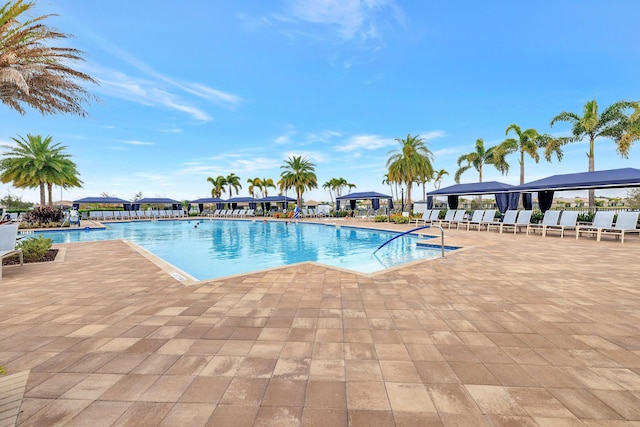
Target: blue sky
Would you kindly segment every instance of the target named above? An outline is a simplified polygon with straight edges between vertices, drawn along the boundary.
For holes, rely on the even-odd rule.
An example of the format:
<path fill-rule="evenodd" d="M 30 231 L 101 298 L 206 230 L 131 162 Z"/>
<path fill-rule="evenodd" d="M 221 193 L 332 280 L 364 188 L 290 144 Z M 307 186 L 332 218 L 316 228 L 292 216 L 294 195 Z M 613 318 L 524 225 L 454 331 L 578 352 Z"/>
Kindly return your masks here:
<path fill-rule="evenodd" d="M 305 193 L 305 199 L 330 200 L 321 184 L 340 176 L 357 185 L 357 191 L 391 192 L 382 182 L 388 153 L 401 145 L 394 139 L 420 133 L 434 154 L 434 168 L 450 171 L 441 186 L 452 185 L 458 156 L 471 152 L 478 137 L 489 147 L 505 140 L 505 129 L 512 123 L 546 133 L 567 136 L 570 126 L 560 122 L 550 129 L 549 120 L 563 110 L 581 114 L 584 103 L 595 97 L 601 108 L 620 100 L 640 100 L 640 48 L 637 19 L 640 14 L 640 2 L 629 0 L 610 2 L 583 0 L 520 2 L 349 0 L 205 1 L 176 2 L 167 0 L 90 2 L 72 0 L 38 1 L 36 14 L 57 14 L 46 23 L 75 37 L 65 43 L 85 51 L 86 62 L 75 66 L 96 78 L 101 85 L 86 87 L 101 100 L 86 106 L 90 118 L 61 115 L 44 117 L 32 109 L 24 117 L 6 107 L 0 118 L 1 144 L 20 134 L 50 135 L 65 146 L 78 167 L 84 187 L 61 192 L 66 201 L 104 193 L 130 200 L 139 191 L 146 197 L 169 197 L 182 200 L 210 196 L 208 178 L 235 173 L 243 180 L 240 195 L 247 195 L 247 179 L 257 177 L 279 179 L 284 159 L 298 154 L 315 163 L 320 189 Z M 526 182 L 553 174 L 587 171 L 586 142 L 567 145 L 562 163 L 526 160 Z M 596 143 L 596 170 L 638 166 L 640 147 L 633 146 L 629 160 L 620 158 L 610 140 Z M 488 165 L 483 179 L 519 183 L 517 157 L 510 157 L 511 172 L 505 177 Z M 38 202 L 38 192 L 0 185 L 0 194 L 21 196 L 24 201 Z M 477 182 L 477 173 L 473 169 L 465 173 L 461 182 Z M 422 190 L 414 188 L 414 200 L 422 199 Z"/>

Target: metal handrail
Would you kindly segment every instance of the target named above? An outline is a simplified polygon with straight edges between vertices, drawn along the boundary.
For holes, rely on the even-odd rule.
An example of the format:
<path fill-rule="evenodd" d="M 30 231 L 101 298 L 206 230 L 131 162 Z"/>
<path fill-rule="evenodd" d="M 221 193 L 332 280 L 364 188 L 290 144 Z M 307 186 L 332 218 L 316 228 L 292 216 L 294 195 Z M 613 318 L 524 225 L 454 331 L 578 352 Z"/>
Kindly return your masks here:
<path fill-rule="evenodd" d="M 376 249 L 372 254 L 372 257 L 380 249 L 385 246 L 392 241 L 400 237 L 413 232 L 431 227 L 432 225 L 427 225 L 425 226 L 419 227 L 402 233 L 393 237 L 385 242 Z M 441 244 L 442 255 L 443 259 L 445 256 L 444 233 L 444 228 L 438 224 L 434 226 L 440 229 L 441 233 Z"/>

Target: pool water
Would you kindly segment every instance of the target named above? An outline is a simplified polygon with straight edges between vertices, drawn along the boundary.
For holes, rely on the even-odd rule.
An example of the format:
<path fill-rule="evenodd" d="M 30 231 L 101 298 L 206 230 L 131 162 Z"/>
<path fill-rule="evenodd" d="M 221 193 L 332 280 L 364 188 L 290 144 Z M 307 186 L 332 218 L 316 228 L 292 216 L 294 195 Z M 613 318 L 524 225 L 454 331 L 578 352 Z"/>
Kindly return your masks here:
<path fill-rule="evenodd" d="M 418 236 L 406 235 L 396 239 L 372 255 L 378 247 L 400 233 L 344 226 L 272 221 L 188 220 L 184 221 L 133 222 L 111 223 L 103 230 L 76 230 L 35 233 L 44 235 L 57 243 L 64 243 L 119 239 L 126 239 L 142 247 L 199 280 L 215 278 L 306 261 L 312 261 L 365 273 L 372 273 L 413 261 L 440 256 L 440 247 L 417 248 Z"/>

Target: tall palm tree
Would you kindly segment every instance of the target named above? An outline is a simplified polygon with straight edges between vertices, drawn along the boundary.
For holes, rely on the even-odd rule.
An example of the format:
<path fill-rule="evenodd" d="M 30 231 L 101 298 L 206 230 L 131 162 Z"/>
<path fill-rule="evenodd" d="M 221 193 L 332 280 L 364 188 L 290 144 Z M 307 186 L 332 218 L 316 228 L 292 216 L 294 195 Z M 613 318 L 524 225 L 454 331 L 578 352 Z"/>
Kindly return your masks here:
<path fill-rule="evenodd" d="M 12 0 L 6 3 L 0 9 L 0 101 L 21 114 L 26 114 L 25 107 L 30 106 L 43 114 L 68 113 L 84 116 L 87 114 L 81 104 L 95 98 L 81 86 L 80 82 L 97 83 L 93 78 L 68 66 L 72 62 L 83 61 L 81 50 L 65 47 L 55 47 L 53 42 L 70 37 L 45 25 L 43 21 L 53 15 L 32 17 L 35 1 Z"/>
<path fill-rule="evenodd" d="M 392 198 L 396 199 L 397 201 L 397 184 L 391 179 L 390 178 L 388 173 L 383 175 L 383 179 L 381 183 L 384 185 L 389 185 Z M 395 196 L 394 193 L 394 186 L 396 191 L 395 192 Z"/>
<path fill-rule="evenodd" d="M 226 178 L 221 175 L 216 178 L 208 177 L 207 180 L 209 182 L 213 185 L 211 192 L 212 197 L 221 198 L 225 188 L 227 184 Z"/>
<path fill-rule="evenodd" d="M 281 181 L 283 189 L 293 188 L 296 192 L 298 206 L 302 206 L 302 196 L 305 190 L 309 190 L 318 187 L 317 181 L 317 177 L 315 173 L 315 165 L 307 159 L 300 156 L 291 156 L 280 169 L 284 169 L 281 175 Z"/>
<path fill-rule="evenodd" d="M 441 183 L 445 175 L 449 175 L 449 172 L 444 169 L 439 169 L 441 170 L 434 171 L 432 178 L 434 182 L 434 187 L 436 190 L 440 189 Z"/>
<path fill-rule="evenodd" d="M 423 180 L 431 177 L 433 173 L 433 169 L 432 165 L 433 155 L 427 146 L 426 140 L 417 135 L 408 134 L 405 139 L 397 138 L 395 139 L 403 146 L 398 150 L 391 152 L 386 164 L 390 181 L 406 183 L 407 189 L 407 202 L 411 207 L 411 190 L 413 183 L 419 180 Z"/>
<path fill-rule="evenodd" d="M 625 114 L 625 110 L 636 107 L 637 103 L 625 101 L 620 101 L 608 106 L 599 116 L 597 103 L 595 99 L 585 103 L 582 116 L 571 112 L 561 112 L 551 120 L 550 127 L 559 122 L 567 122 L 572 124 L 572 137 L 567 139 L 555 139 L 548 142 L 545 152 L 556 151 L 561 158 L 561 145 L 567 142 L 576 142 L 588 138 L 589 142 L 589 149 L 587 153 L 588 161 L 588 171 L 592 173 L 595 169 L 595 138 L 606 138 L 615 140 L 618 153 L 623 157 L 627 158 L 630 146 L 623 138 L 629 127 L 629 117 Z M 591 208 L 595 207 L 595 190 L 589 189 L 589 204 Z"/>
<path fill-rule="evenodd" d="M 255 178 L 246 180 L 248 184 L 249 183 L 248 191 L 251 196 L 251 197 L 255 197 L 255 191 L 257 188 L 260 192 L 262 189 L 262 179 L 258 177 Z"/>
<path fill-rule="evenodd" d="M 241 183 L 240 185 L 240 180 L 241 180 L 239 176 L 235 175 L 235 173 L 230 173 L 226 178 L 226 184 L 228 187 L 229 196 L 233 198 L 233 190 L 235 190 L 236 194 L 237 195 L 242 187 Z"/>
<path fill-rule="evenodd" d="M 335 178 L 331 178 L 331 179 L 325 182 L 322 186 L 322 188 L 328 191 L 330 195 L 332 205 L 334 202 L 333 194 L 334 186 L 334 182 Z"/>
<path fill-rule="evenodd" d="M 44 139 L 39 135 L 27 134 L 27 138 L 22 137 L 12 138 L 16 145 L 3 145 L 8 151 L 0 162 L 0 180 L 4 183 L 12 182 L 16 188 L 40 188 L 40 206 L 46 205 L 45 189 L 48 190 L 49 200 L 49 206 L 52 206 L 52 189 L 54 184 L 65 188 L 76 187 L 81 187 L 82 182 L 78 177 L 78 172 L 75 163 L 70 160 L 70 156 L 65 152 L 66 147 L 58 143 L 52 143 L 52 137 L 48 136 Z"/>
<path fill-rule="evenodd" d="M 626 130 L 623 134 L 621 138 L 618 142 L 618 146 L 623 157 L 628 157 L 628 153 L 632 145 L 636 140 L 640 140 L 640 102 L 634 102 L 634 112 L 629 116 L 628 121 L 628 125 Z"/>
<path fill-rule="evenodd" d="M 504 158 L 513 153 L 519 153 L 520 179 L 520 185 L 524 184 L 525 174 L 525 154 L 528 154 L 537 164 L 540 158 L 538 149 L 546 145 L 552 136 L 548 135 L 542 135 L 536 130 L 531 128 L 523 131 L 517 124 L 511 124 L 506 128 L 505 135 L 509 135 L 512 130 L 515 134 L 516 138 L 507 138 L 502 143 L 495 147 L 494 154 L 498 159 L 502 159 L 506 165 L 507 172 L 509 167 Z"/>
<path fill-rule="evenodd" d="M 501 172 L 506 169 L 508 169 L 508 167 L 500 163 L 495 163 L 494 151 L 496 147 L 491 147 L 485 150 L 483 138 L 476 139 L 475 151 L 463 155 L 458 158 L 457 163 L 459 168 L 454 175 L 454 179 L 456 183 L 460 183 L 461 175 L 469 169 L 473 168 L 479 173 L 479 182 L 483 182 L 483 166 L 486 164 L 493 164 Z M 466 162 L 466 166 L 462 164 Z"/>
<path fill-rule="evenodd" d="M 268 197 L 268 188 L 272 188 L 275 189 L 277 188 L 272 178 L 263 178 L 261 181 L 261 188 L 263 192 L 263 197 Z"/>

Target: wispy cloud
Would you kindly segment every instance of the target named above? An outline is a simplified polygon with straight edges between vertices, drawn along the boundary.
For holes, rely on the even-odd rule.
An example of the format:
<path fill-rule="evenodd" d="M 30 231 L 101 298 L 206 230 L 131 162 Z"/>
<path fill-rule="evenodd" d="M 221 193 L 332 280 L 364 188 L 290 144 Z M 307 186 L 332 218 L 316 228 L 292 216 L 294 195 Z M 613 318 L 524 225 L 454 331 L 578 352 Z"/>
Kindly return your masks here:
<path fill-rule="evenodd" d="M 284 154 L 283 158 L 286 159 L 296 156 L 300 156 L 312 162 L 317 163 L 324 163 L 327 161 L 327 157 L 325 153 L 317 151 L 292 151 Z M 279 161 L 279 165 L 283 165 L 283 161 Z"/>
<path fill-rule="evenodd" d="M 402 9 L 392 0 L 286 0 L 282 9 L 258 19 L 252 18 L 246 14 L 240 14 L 239 18 L 252 30 L 267 27 L 276 28 L 279 33 L 291 40 L 306 39 L 318 44 L 326 44 L 333 46 L 349 44 L 359 50 L 374 51 L 384 47 L 385 32 L 396 25 L 404 25 L 405 19 Z M 353 59 L 341 62 L 347 68 L 356 63 Z"/>
<path fill-rule="evenodd" d="M 135 140 L 122 140 L 124 141 L 120 141 L 125 144 L 135 145 L 148 146 L 156 144 L 152 142 L 151 142 Z"/>
<path fill-rule="evenodd" d="M 81 64 L 84 69 L 101 83 L 95 90 L 97 92 L 150 106 L 159 106 L 183 112 L 201 121 L 208 121 L 212 120 L 211 116 L 199 106 L 187 98 L 194 97 L 213 103 L 225 109 L 235 110 L 243 101 L 241 97 L 235 94 L 211 87 L 202 83 L 185 81 L 162 74 L 111 42 L 94 34 L 91 38 L 105 51 L 119 60 L 143 73 L 143 77 L 135 77 L 113 69 L 89 64 Z"/>
<path fill-rule="evenodd" d="M 343 144 L 335 148 L 335 151 L 342 152 L 350 152 L 362 150 L 376 150 L 382 148 L 389 147 L 396 144 L 396 141 L 392 138 L 386 138 L 375 135 L 358 135 L 352 137 Z"/>

